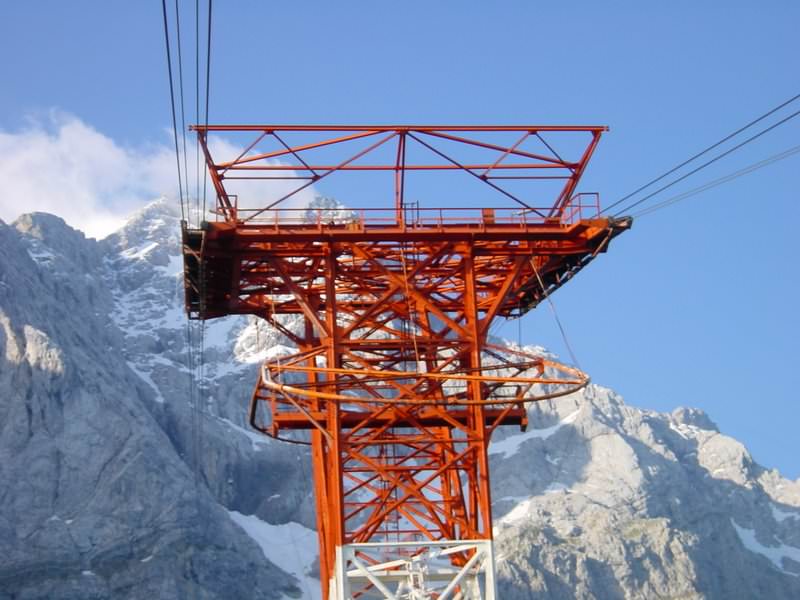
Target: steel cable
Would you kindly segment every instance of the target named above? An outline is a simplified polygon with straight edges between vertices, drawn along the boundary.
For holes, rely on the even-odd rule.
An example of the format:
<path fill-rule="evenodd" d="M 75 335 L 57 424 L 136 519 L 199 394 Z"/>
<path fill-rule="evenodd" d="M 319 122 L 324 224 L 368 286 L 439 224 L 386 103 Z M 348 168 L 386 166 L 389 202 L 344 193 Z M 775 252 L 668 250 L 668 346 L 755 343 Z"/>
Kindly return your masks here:
<path fill-rule="evenodd" d="M 186 131 L 184 90 L 182 59 L 182 48 L 180 28 L 180 17 L 178 0 L 175 0 L 175 8 L 176 30 L 178 61 L 179 87 L 181 124 L 182 124 L 181 130 L 183 154 L 183 178 L 186 188 L 186 198 L 187 214 L 190 210 L 190 205 L 188 172 L 187 159 Z"/>
<path fill-rule="evenodd" d="M 182 220 L 186 221 L 186 211 L 184 207 L 184 202 L 183 185 L 181 173 L 177 128 L 177 123 L 175 105 L 175 99 L 172 67 L 171 62 L 171 52 L 169 38 L 169 30 L 166 4 L 166 0 L 162 0 L 162 7 L 167 59 L 171 104 L 176 163 L 178 173 L 179 189 L 179 195 L 180 199 Z"/>
<path fill-rule="evenodd" d="M 200 40 L 199 0 L 195 0 L 195 123 L 200 123 Z M 200 155 L 200 146 L 199 137 L 195 136 L 195 162 L 196 171 L 195 175 L 196 203 L 196 210 L 199 215 L 200 212 L 200 172 L 201 168 Z"/>
<path fill-rule="evenodd" d="M 702 164 L 694 169 L 663 186 L 617 212 L 614 216 L 618 217 L 626 212 L 696 173 L 762 136 L 799 115 L 800 115 L 800 109 L 770 126 L 762 130 L 736 145 Z"/>
<path fill-rule="evenodd" d="M 205 101 L 205 117 L 204 121 L 207 129 L 208 123 L 210 92 L 210 74 L 211 52 L 212 13 L 212 0 L 208 0 L 207 48 L 206 65 L 206 78 Z M 203 184 L 203 210 L 202 215 L 206 215 L 207 169 L 204 169 Z"/>
<path fill-rule="evenodd" d="M 764 167 L 789 157 L 800 152 L 800 145 L 798 145 L 761 161 L 754 163 L 734 172 L 682 193 L 671 197 L 647 208 L 633 215 L 636 218 L 650 214 L 678 202 L 696 195 L 747 174 L 751 173 Z"/>
<path fill-rule="evenodd" d="M 555 304 L 551 298 L 541 277 L 535 263 L 535 259 L 532 258 L 530 262 L 535 274 L 537 280 L 541 288 L 543 294 L 549 305 L 571 359 L 576 367 L 582 371 L 580 364 L 577 359 L 576 355 L 570 343 L 564 327 L 559 317 Z"/>
<path fill-rule="evenodd" d="M 611 204 L 602 210 L 600 214 L 606 212 L 615 207 L 668 176 L 702 156 L 738 135 L 752 126 L 770 116 L 776 112 L 800 98 L 800 94 L 798 94 L 746 124 L 727 136 L 696 154 L 630 193 Z"/>
<path fill-rule="evenodd" d="M 198 449 L 201 453 L 203 449 L 204 425 L 204 416 L 208 408 L 206 395 L 207 389 L 205 383 L 205 321 L 201 320 L 200 324 L 199 347 L 198 392 L 200 412 L 198 416 Z M 209 87 L 211 40 L 211 8 L 212 0 L 209 0 L 208 9 L 207 61 L 206 70 L 205 124 L 208 125 Z M 206 291 L 203 260 L 201 261 L 199 270 L 201 298 L 205 299 Z M 203 213 L 198 215 L 198 228 L 204 219 L 206 204 L 206 185 L 207 169 L 204 169 L 203 204 Z M 209 525 L 206 520 L 206 527 Z"/>

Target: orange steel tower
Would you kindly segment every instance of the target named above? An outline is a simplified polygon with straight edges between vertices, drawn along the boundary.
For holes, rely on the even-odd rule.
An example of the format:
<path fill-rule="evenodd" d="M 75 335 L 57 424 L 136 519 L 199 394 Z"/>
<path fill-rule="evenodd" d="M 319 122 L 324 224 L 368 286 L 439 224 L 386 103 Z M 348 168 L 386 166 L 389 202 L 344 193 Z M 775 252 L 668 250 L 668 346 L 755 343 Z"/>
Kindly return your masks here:
<path fill-rule="evenodd" d="M 266 319 L 296 347 L 296 353 L 273 353 L 262 365 L 250 406 L 250 425 L 271 437 L 310 445 L 317 507 L 322 592 L 325 599 L 495 599 L 488 447 L 491 432 L 503 425 L 527 426 L 526 403 L 575 392 L 588 383 L 588 376 L 573 368 L 490 341 L 490 327 L 497 317 L 517 317 L 531 309 L 599 254 L 632 221 L 600 216 L 597 194 L 576 194 L 576 187 L 605 127 L 536 126 L 207 126 L 195 126 L 216 194 L 215 221 L 183 230 L 186 306 L 191 319 L 208 319 L 231 314 L 251 314 Z M 295 200 L 313 185 L 354 175 L 370 208 L 298 208 Z M 452 206 L 450 187 L 436 188 L 438 179 L 457 174 L 505 204 L 471 206 L 469 197 Z M 411 189 L 444 197 L 436 208 L 405 201 Z M 241 146 L 214 142 L 213 136 L 247 136 Z M 250 199 L 231 190 L 244 182 L 252 185 Z M 223 160 L 213 155 L 234 147 Z"/>

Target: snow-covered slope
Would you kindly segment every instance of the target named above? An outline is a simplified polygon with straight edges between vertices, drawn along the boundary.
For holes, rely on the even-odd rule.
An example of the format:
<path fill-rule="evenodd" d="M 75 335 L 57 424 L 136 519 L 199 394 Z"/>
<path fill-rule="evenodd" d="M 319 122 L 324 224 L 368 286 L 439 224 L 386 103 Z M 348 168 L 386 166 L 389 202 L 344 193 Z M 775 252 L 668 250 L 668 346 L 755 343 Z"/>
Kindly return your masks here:
<path fill-rule="evenodd" d="M 183 313 L 178 213 L 163 199 L 134 214 L 122 230 L 101 242 L 89 241 L 52 215 L 29 215 L 10 226 L 0 224 L 0 531 L 0 598 L 316 598 L 312 499 L 308 456 L 296 446 L 273 442 L 250 431 L 244 418 L 259 360 L 288 342 L 255 318 L 224 318 L 188 328 Z M 756 465 L 740 442 L 721 434 L 705 414 L 686 408 L 666 415 L 631 407 L 610 390 L 593 384 L 579 395 L 532 406 L 529 431 L 497 431 L 491 450 L 497 562 L 502 600 L 547 598 L 800 598 L 800 485 Z M 201 393 L 190 394 L 192 379 L 201 377 L 190 362 L 187 343 L 203 326 L 205 344 Z"/>
<path fill-rule="evenodd" d="M 599 386 L 590 386 L 582 395 L 533 409 L 531 419 L 539 429 L 492 444 L 498 566 L 504 599 L 531 598 L 800 598 L 800 482 L 791 482 L 756 465 L 741 443 L 720 433 L 704 412 L 684 408 L 664 415 L 627 406 L 614 392 Z"/>

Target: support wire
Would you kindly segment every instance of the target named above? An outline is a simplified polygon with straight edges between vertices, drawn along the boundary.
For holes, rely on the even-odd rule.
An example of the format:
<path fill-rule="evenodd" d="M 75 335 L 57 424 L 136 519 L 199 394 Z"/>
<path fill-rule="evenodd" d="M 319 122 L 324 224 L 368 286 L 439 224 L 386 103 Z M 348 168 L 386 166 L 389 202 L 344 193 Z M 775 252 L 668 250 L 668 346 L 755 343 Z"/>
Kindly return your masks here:
<path fill-rule="evenodd" d="M 797 94 L 728 135 L 717 142 L 711 145 L 657 177 L 616 201 L 605 208 L 599 213 L 602 214 L 621 204 L 632 197 L 687 165 L 733 138 L 788 105 L 800 98 L 800 94 Z"/>
<path fill-rule="evenodd" d="M 753 172 L 774 163 L 787 158 L 800 152 L 800 144 L 761 161 L 752 164 L 739 170 L 682 193 L 669 198 L 649 207 L 643 209 L 632 217 L 637 218 L 648 215 L 676 203 L 694 196 L 718 186 Z"/>
<path fill-rule="evenodd" d="M 167 61 L 169 81 L 173 130 L 177 171 L 178 171 L 179 193 L 180 199 L 182 220 L 186 221 L 186 211 L 184 205 L 183 183 L 181 174 L 180 155 L 178 143 L 177 122 L 175 106 L 175 100 L 173 76 L 169 35 L 169 30 L 167 13 L 166 0 L 162 0 L 162 7 Z"/>
<path fill-rule="evenodd" d="M 755 140 L 799 115 L 800 115 L 800 109 L 770 126 L 755 134 L 724 152 L 707 161 L 694 169 L 663 186 L 617 212 L 614 216 L 617 217 L 621 216 L 626 212 L 639 205 L 658 194 L 673 186 L 687 178 Z"/>
<path fill-rule="evenodd" d="M 178 0 L 175 0 L 175 11 L 178 63 L 179 85 L 180 110 L 182 146 L 183 152 L 183 179 L 186 189 L 186 199 L 187 213 L 191 207 L 189 192 L 189 185 L 187 159 L 186 129 L 184 92 L 184 86 L 182 60 L 182 50 L 179 5 Z"/>
<path fill-rule="evenodd" d="M 549 305 L 561 334 L 563 340 L 573 363 L 579 370 L 583 371 L 570 343 L 564 327 L 560 319 L 555 305 L 548 292 L 537 268 L 535 262 L 535 258 L 531 258 L 530 263 L 533 269 L 543 294 Z"/>

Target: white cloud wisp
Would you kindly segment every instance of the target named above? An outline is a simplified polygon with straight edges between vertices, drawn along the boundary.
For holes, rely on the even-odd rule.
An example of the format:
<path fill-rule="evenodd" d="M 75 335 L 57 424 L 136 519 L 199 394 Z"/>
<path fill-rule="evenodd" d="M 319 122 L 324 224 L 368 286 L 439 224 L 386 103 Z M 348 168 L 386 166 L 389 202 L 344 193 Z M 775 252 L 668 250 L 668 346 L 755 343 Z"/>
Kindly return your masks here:
<path fill-rule="evenodd" d="M 159 196 L 178 198 L 178 181 L 174 151 L 166 141 L 137 148 L 124 147 L 75 116 L 54 111 L 47 118 L 30 121 L 26 127 L 16 132 L 0 131 L 0 219 L 10 223 L 22 214 L 38 211 L 58 215 L 73 227 L 84 232 L 87 236 L 101 238 L 117 230 L 131 213 Z M 232 188 L 247 188 L 249 198 L 278 198 L 295 188 L 286 182 L 270 181 L 248 186 L 241 185 Z M 236 157 L 241 151 L 223 138 L 211 142 L 212 155 Z M 310 186 L 281 207 L 304 207 L 314 198 L 315 192 Z M 188 164 L 189 195 L 195 194 L 196 168 L 191 149 Z M 235 193 L 245 190 L 231 189 Z"/>
<path fill-rule="evenodd" d="M 142 150 L 126 149 L 74 116 L 53 112 L 46 121 L 33 121 L 25 128 L 17 132 L 0 132 L 0 218 L 10 222 L 25 213 L 37 211 L 53 213 L 63 218 L 72 226 L 93 237 L 104 237 L 120 226 L 128 213 L 161 195 L 178 196 L 173 192 L 177 186 L 174 156 L 165 144 Z"/>

